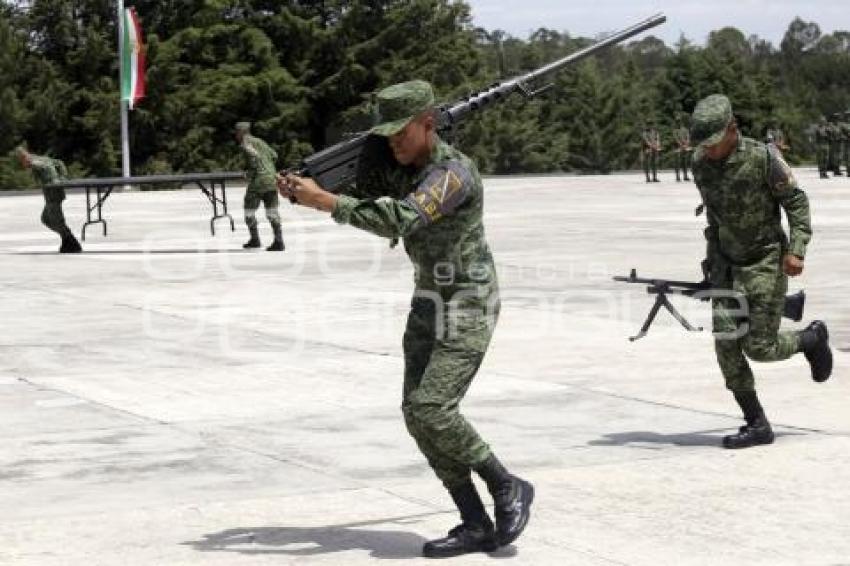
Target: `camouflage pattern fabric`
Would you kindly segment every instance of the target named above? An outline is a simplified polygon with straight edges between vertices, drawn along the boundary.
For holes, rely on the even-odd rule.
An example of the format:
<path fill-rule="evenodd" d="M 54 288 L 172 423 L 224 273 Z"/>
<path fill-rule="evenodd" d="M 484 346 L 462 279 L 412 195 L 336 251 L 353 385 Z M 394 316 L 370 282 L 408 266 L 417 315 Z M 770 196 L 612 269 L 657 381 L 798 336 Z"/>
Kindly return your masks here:
<path fill-rule="evenodd" d="M 845 120 L 839 123 L 840 136 L 842 145 L 841 158 L 841 163 L 839 163 L 839 170 L 842 163 L 847 170 L 848 177 L 850 174 L 850 121 Z"/>
<path fill-rule="evenodd" d="M 260 192 L 247 190 L 243 202 L 246 225 L 251 229 L 257 228 L 258 224 L 256 213 L 261 203 L 265 206 L 266 217 L 273 226 L 281 224 L 281 219 L 279 211 L 279 197 L 276 191 L 272 192 L 266 191 Z"/>
<path fill-rule="evenodd" d="M 655 148 L 660 148 L 660 136 L 656 129 L 650 128 L 643 131 L 641 136 L 642 146 L 642 158 L 644 170 L 648 181 L 652 172 L 652 179 L 657 178 L 657 171 L 659 150 Z"/>
<path fill-rule="evenodd" d="M 68 173 L 65 164 L 60 160 L 44 156 L 31 155 L 31 171 L 37 183 L 41 185 L 45 201 L 45 206 L 42 212 L 41 221 L 44 225 L 61 236 L 66 237 L 72 234 L 66 222 L 62 208 L 62 203 L 66 197 L 65 189 L 59 188 L 52 188 L 47 186 L 67 179 Z"/>
<path fill-rule="evenodd" d="M 404 338 L 405 372 L 402 407 L 408 430 L 438 476 L 449 489 L 468 481 L 471 469 L 485 461 L 491 450 L 459 412 L 459 405 L 477 371 L 489 343 L 499 311 L 498 285 L 492 256 L 486 241 L 482 220 L 483 206 L 483 185 L 476 167 L 469 158 L 438 138 L 428 164 L 414 175 L 405 190 L 388 188 L 386 194 L 407 194 L 399 199 L 386 196 L 370 199 L 358 199 L 348 195 L 341 196 L 333 212 L 334 219 L 383 237 L 403 239 L 405 249 L 415 268 L 415 290 Z"/>
<path fill-rule="evenodd" d="M 694 177 L 706 207 L 708 223 L 706 231 L 709 276 L 714 288 L 736 292 L 745 298 L 749 312 L 739 313 L 740 302 L 731 298 L 713 298 L 713 319 L 716 356 L 728 388 L 733 391 L 752 391 L 754 387 L 753 375 L 746 358 L 763 362 L 783 360 L 799 351 L 799 332 L 779 332 L 783 302 L 787 287 L 787 277 L 782 271 L 782 258 L 788 252 L 803 258 L 812 234 L 808 198 L 799 188 L 791 170 L 776 149 L 751 139 L 740 137 L 736 148 L 726 160 L 714 161 L 705 158 L 701 146 L 695 152 L 693 169 Z M 780 207 L 786 211 L 790 228 L 790 239 L 782 229 Z"/>
<path fill-rule="evenodd" d="M 270 192 L 276 192 L 276 165 L 278 154 L 263 140 L 248 134 L 244 134 L 240 146 L 245 157 L 246 161 L 245 167 L 248 179 L 247 191 L 259 193 Z"/>
<path fill-rule="evenodd" d="M 837 175 L 840 174 L 840 162 L 841 140 L 841 132 L 838 124 L 834 122 L 830 122 L 827 126 L 829 144 L 828 145 L 828 162 L 827 169 Z"/>
<path fill-rule="evenodd" d="M 828 156 L 829 158 L 829 129 L 824 119 L 819 122 L 815 128 L 815 141 L 817 152 L 817 157 L 818 169 L 822 176 L 827 173 L 829 165 Z"/>
<path fill-rule="evenodd" d="M 686 180 L 688 180 L 688 170 L 690 166 L 691 151 L 690 134 L 688 128 L 681 126 L 674 131 L 675 147 L 676 154 L 674 164 L 677 181 L 680 179 L 680 170 Z"/>

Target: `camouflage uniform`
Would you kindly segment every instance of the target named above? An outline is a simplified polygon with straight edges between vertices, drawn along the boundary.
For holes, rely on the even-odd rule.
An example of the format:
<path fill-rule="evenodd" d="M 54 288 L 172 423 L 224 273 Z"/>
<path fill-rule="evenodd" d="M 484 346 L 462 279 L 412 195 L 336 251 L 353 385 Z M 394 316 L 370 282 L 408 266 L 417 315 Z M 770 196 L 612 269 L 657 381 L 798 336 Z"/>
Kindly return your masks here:
<path fill-rule="evenodd" d="M 409 126 L 408 134 L 432 136 L 408 138 L 414 142 L 395 141 L 416 154 L 413 164 L 404 166 L 387 154 L 377 174 L 358 175 L 358 183 L 364 180 L 369 187 L 360 187 L 356 194 L 373 194 L 362 199 L 349 194 L 336 197 L 332 213 L 334 220 L 393 240 L 401 238 L 415 269 L 415 290 L 403 340 L 405 364 L 402 409 L 407 429 L 452 498 L 461 515 L 462 524 L 449 531 L 448 537 L 426 542 L 422 554 L 429 557 L 450 557 L 470 552 L 489 551 L 514 541 L 527 526 L 535 488 L 528 482 L 508 472 L 458 408 L 478 370 L 490 342 L 499 311 L 499 291 L 493 258 L 486 240 L 482 219 L 484 194 L 482 180 L 472 160 L 434 135 L 426 113 L 434 110 L 434 93 L 428 82 L 416 80 L 394 85 L 377 93 L 377 108 L 381 122 L 370 130 L 372 140 L 390 141 Z M 495 528 L 471 478 L 472 470 L 484 480 L 494 500 Z M 370 164 L 378 165 L 380 152 L 367 152 Z M 386 179 L 386 190 L 376 187 L 376 179 Z M 378 144 L 385 149 L 392 144 Z"/>
<path fill-rule="evenodd" d="M 834 176 L 841 176 L 842 174 L 840 169 L 841 137 L 842 136 L 841 129 L 835 116 L 828 124 L 827 127 L 829 144 L 828 149 L 828 170 L 832 172 Z"/>
<path fill-rule="evenodd" d="M 642 148 L 642 156 L 643 166 L 647 182 L 658 182 L 657 173 L 660 145 L 660 137 L 658 131 L 654 128 L 645 128 L 641 136 Z M 650 170 L 652 174 L 652 178 L 650 180 Z"/>
<path fill-rule="evenodd" d="M 842 144 L 841 161 L 847 170 L 847 175 L 850 176 L 850 112 L 844 113 L 844 119 L 839 123 L 839 127 L 841 135 Z M 839 165 L 839 171 L 840 169 L 840 163 Z"/>
<path fill-rule="evenodd" d="M 37 182 L 41 185 L 45 201 L 45 205 L 41 217 L 41 222 L 47 227 L 61 236 L 63 240 L 74 236 L 67 225 L 62 208 L 62 204 L 66 197 L 65 189 L 61 188 L 54 188 L 47 186 L 68 179 L 68 173 L 65 164 L 60 160 L 44 156 L 30 155 L 32 173 Z"/>
<path fill-rule="evenodd" d="M 745 297 L 749 308 L 748 317 L 743 317 L 735 310 L 740 306 L 737 300 L 730 298 L 713 298 L 713 318 L 716 356 L 728 388 L 734 392 L 754 391 L 754 378 L 746 357 L 761 362 L 784 360 L 801 350 L 799 332 L 778 332 L 787 286 L 787 278 L 782 269 L 783 256 L 788 253 L 803 257 L 811 235 L 809 204 L 806 194 L 799 189 L 791 171 L 777 150 L 751 139 L 739 137 L 737 148 L 725 160 L 713 161 L 704 156 L 703 146 L 717 143 L 723 134 L 717 127 L 732 120 L 731 107 L 725 96 L 713 95 L 700 103 L 694 113 L 693 139 L 700 142 L 695 154 L 693 169 L 694 177 L 706 206 L 708 226 L 705 232 L 710 279 L 714 288 L 734 291 Z M 790 242 L 782 228 L 780 208 L 786 211 L 790 227 Z"/>
<path fill-rule="evenodd" d="M 251 234 L 252 241 L 256 240 L 259 247 L 258 226 L 256 213 L 261 203 L 264 204 L 266 216 L 272 227 L 276 242 L 282 240 L 281 220 L 279 210 L 279 200 L 276 183 L 276 163 L 278 155 L 265 141 L 249 134 L 250 124 L 242 122 L 236 125 L 237 131 L 243 132 L 240 147 L 245 158 L 245 168 L 248 179 L 248 183 L 243 204 L 246 224 Z"/>
<path fill-rule="evenodd" d="M 675 150 L 676 154 L 675 166 L 676 180 L 680 182 L 680 170 L 682 171 L 684 180 L 689 182 L 688 171 L 690 164 L 691 151 L 690 142 L 690 135 L 689 130 L 685 127 L 680 125 L 675 131 L 674 135 L 676 146 Z"/>
<path fill-rule="evenodd" d="M 820 175 L 821 178 L 828 178 L 827 172 L 829 165 L 828 159 L 829 153 L 829 128 L 825 118 L 821 117 L 814 131 L 814 135 L 817 152 L 817 162 Z"/>
<path fill-rule="evenodd" d="M 485 355 L 499 312 L 499 291 L 493 259 L 485 238 L 482 216 L 484 195 L 482 182 L 474 163 L 462 153 L 438 139 L 428 164 L 417 173 L 404 198 L 357 199 L 351 196 L 341 196 L 333 212 L 335 220 L 387 238 L 402 238 L 405 249 L 415 268 L 415 290 L 403 340 L 405 367 L 402 408 L 407 428 L 437 475 L 449 490 L 469 480 L 471 470 L 490 456 L 490 448 L 460 413 L 459 406 Z"/>

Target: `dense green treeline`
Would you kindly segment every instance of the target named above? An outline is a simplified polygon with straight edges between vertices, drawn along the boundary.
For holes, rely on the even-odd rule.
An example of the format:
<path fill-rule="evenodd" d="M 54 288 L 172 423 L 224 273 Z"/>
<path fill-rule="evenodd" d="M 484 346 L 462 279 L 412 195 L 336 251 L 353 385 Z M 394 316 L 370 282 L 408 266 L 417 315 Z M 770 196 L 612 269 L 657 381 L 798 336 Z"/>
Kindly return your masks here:
<path fill-rule="evenodd" d="M 543 28 L 525 40 L 473 27 L 468 5 L 451 0 L 308 0 L 283 2 L 270 0 L 138 0 L 133 2 L 143 22 L 149 63 L 148 96 L 130 118 L 134 174 L 237 168 L 239 158 L 231 135 L 234 121 L 254 121 L 256 133 L 278 148 L 283 166 L 351 131 L 369 126 L 368 94 L 383 86 L 416 77 L 432 81 L 442 100 L 453 100 L 497 79 L 521 73 L 593 42 Z M 468 121 L 457 134 L 457 144 L 477 159 L 482 171 L 495 173 L 568 171 L 604 172 L 638 166 L 638 134 L 645 120 L 655 121 L 669 154 L 676 117 L 690 112 L 698 99 L 715 91 L 729 94 L 745 132 L 760 138 L 770 126 L 783 128 L 791 145 L 790 159 L 796 162 L 813 159 L 807 128 L 820 115 L 850 108 L 850 31 L 823 35 L 816 23 L 794 20 L 778 47 L 729 27 L 712 33 L 705 47 L 697 47 L 683 37 L 673 48 L 650 35 L 616 48 L 556 76 L 553 88 L 530 103 L 518 98 Z M 30 186 L 30 179 L 15 166 L 10 151 L 25 139 L 33 151 L 64 158 L 75 175 L 112 175 L 119 172 L 117 34 L 113 2 L 104 0 L 0 0 L 0 160 L 0 190 Z M 612 29 L 632 22 L 612 21 Z"/>

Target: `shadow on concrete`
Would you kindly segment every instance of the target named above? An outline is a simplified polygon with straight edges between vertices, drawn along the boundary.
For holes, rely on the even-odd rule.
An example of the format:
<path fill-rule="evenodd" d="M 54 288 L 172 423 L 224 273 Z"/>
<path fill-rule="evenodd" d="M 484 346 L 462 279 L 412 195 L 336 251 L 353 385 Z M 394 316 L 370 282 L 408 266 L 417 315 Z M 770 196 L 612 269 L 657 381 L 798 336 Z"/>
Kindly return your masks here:
<path fill-rule="evenodd" d="M 311 556 L 355 550 L 367 551 L 370 557 L 381 559 L 410 559 L 421 558 L 422 546 L 428 540 L 417 534 L 400 530 L 379 530 L 367 528 L 372 525 L 385 525 L 389 523 L 403 524 L 415 518 L 430 516 L 440 513 L 429 513 L 418 515 L 323 527 L 261 527 L 235 528 L 203 535 L 203 540 L 181 543 L 201 552 L 228 552 L 249 555 L 264 555 Z M 518 553 L 512 544 L 488 555 L 494 558 L 510 558 Z"/>
<path fill-rule="evenodd" d="M 625 446 L 635 444 L 662 444 L 678 446 L 706 446 L 717 447 L 721 446 L 723 436 L 734 433 L 734 430 L 726 429 L 716 429 L 689 433 L 663 434 L 648 431 L 640 431 L 606 434 L 603 439 L 590 441 L 587 445 L 596 446 Z M 801 432 L 775 432 L 775 437 L 805 435 Z"/>

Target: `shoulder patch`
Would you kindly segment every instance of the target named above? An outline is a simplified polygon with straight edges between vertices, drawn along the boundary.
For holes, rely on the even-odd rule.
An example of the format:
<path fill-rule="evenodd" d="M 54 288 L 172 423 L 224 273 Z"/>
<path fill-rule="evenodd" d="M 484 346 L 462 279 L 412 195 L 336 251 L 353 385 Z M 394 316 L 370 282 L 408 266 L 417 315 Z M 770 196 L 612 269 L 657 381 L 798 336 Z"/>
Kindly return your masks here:
<path fill-rule="evenodd" d="M 417 187 L 415 191 L 404 199 L 411 204 L 427 224 L 433 223 L 445 216 L 450 216 L 462 205 L 466 202 L 471 192 L 471 175 L 468 169 L 461 163 L 457 161 L 452 161 L 436 166 Z"/>
<path fill-rule="evenodd" d="M 767 145 L 768 161 L 768 181 L 771 188 L 775 193 L 785 193 L 797 188 L 797 182 L 790 167 L 782 156 L 780 151 L 772 145 Z"/>

